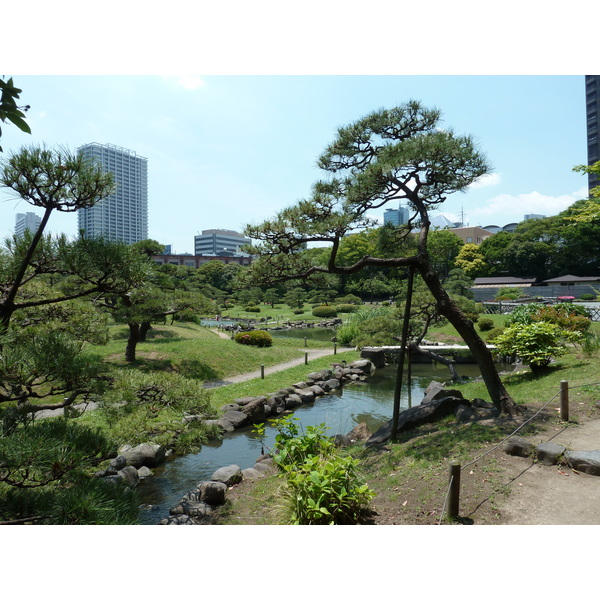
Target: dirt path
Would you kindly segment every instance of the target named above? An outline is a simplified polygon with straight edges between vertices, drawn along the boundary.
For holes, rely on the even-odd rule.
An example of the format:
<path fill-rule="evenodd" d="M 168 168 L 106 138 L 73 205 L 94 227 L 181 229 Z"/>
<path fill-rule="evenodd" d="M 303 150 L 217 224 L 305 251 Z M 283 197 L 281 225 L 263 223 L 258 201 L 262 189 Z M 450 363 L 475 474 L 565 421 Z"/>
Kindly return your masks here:
<path fill-rule="evenodd" d="M 576 472 L 567 467 L 533 465 L 531 460 L 512 456 L 509 469 L 514 479 L 510 486 L 511 492 L 499 505 L 502 524 L 515 525 L 586 525 L 600 524 L 600 477 Z M 556 426 L 556 435 L 539 441 L 550 441 L 575 451 L 588 451 L 600 449 L 600 418 L 578 425 Z"/>

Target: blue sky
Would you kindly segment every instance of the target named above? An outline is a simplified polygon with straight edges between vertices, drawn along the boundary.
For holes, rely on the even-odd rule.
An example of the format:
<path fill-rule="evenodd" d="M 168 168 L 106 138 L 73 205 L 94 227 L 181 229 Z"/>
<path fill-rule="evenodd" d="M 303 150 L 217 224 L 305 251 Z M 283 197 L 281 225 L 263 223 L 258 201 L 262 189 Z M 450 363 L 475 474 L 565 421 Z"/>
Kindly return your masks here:
<path fill-rule="evenodd" d="M 64 145 L 72 149 L 89 142 L 108 143 L 127 148 L 149 159 L 149 237 L 173 246 L 176 252 L 193 252 L 193 237 L 203 229 L 215 228 L 242 229 L 245 224 L 259 222 L 310 193 L 312 183 L 324 175 L 314 165 L 319 154 L 334 137 L 337 129 L 380 107 L 391 107 L 414 98 L 443 112 L 443 126 L 472 135 L 492 163 L 492 173 L 465 193 L 451 196 L 438 212 L 472 225 L 504 224 L 521 220 L 526 213 L 556 214 L 586 194 L 586 177 L 572 172 L 572 166 L 586 162 L 584 77 L 580 75 L 552 76 L 434 75 L 394 76 L 281 75 L 135 76 L 12 75 L 22 91 L 21 101 L 31 106 L 27 116 L 33 135 L 27 135 L 8 125 L 3 128 L 2 145 L 6 154 L 26 144 Z M 4 189 L 0 193 L 0 236 L 11 233 L 17 212 L 42 212 L 14 199 Z M 50 230 L 75 235 L 78 227 L 75 214 L 53 215 Z"/>

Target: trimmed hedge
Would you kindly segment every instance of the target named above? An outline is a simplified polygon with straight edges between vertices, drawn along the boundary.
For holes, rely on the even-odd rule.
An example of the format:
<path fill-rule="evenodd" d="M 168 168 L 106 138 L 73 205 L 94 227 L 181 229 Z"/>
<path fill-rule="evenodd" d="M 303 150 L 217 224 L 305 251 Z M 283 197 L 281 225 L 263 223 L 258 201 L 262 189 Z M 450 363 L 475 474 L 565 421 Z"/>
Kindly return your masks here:
<path fill-rule="evenodd" d="M 272 346 L 273 340 L 272 336 L 267 331 L 261 330 L 254 330 L 246 332 L 239 332 L 235 334 L 234 339 L 237 343 L 260 347 L 268 347 Z"/>
<path fill-rule="evenodd" d="M 353 304 L 338 304 L 333 307 L 337 312 L 338 313 L 351 313 L 355 312 L 361 308 L 357 305 Z"/>
<path fill-rule="evenodd" d="M 336 307 L 328 306 L 318 306 L 312 310 L 312 315 L 316 317 L 323 318 L 332 318 L 337 317 L 337 312 Z"/>

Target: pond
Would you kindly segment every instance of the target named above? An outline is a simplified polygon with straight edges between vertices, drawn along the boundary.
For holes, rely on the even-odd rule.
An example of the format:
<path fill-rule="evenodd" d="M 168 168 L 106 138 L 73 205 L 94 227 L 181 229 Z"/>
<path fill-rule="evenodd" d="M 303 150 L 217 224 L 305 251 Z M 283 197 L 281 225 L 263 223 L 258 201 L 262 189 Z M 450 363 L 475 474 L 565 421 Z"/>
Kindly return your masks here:
<path fill-rule="evenodd" d="M 171 457 L 160 467 L 154 470 L 154 476 L 141 482 L 137 488 L 142 504 L 152 506 L 140 512 L 140 524 L 156 524 L 168 515 L 169 509 L 177 504 L 183 495 L 195 487 L 198 482 L 209 479 L 215 471 L 221 467 L 236 464 L 242 469 L 252 467 L 261 453 L 261 441 L 252 433 L 251 427 L 224 435 L 224 439 L 205 444 L 199 452 L 181 457 Z M 357 424 L 364 421 L 373 433 L 392 417 L 396 367 L 391 365 L 376 371 L 375 375 L 365 382 L 346 386 L 336 393 L 321 397 L 313 403 L 300 406 L 294 413 L 302 426 L 326 424 L 328 428 L 327 435 L 346 434 Z M 410 401 L 413 406 L 420 403 L 425 389 L 433 379 L 443 381 L 448 379 L 448 369 L 437 365 L 415 364 L 412 368 L 413 377 L 410 393 Z M 476 365 L 458 365 L 459 374 L 473 377 L 479 375 Z M 265 447 L 272 447 L 276 433 L 274 426 L 268 426 L 265 441 Z M 400 409 L 406 409 L 409 405 L 409 390 L 404 385 Z"/>

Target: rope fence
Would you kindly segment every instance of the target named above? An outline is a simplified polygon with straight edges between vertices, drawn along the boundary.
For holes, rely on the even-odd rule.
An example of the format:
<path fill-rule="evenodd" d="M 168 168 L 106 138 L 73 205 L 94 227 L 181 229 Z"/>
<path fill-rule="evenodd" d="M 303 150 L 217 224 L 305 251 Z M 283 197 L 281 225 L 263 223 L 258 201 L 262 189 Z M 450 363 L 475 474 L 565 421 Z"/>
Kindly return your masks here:
<path fill-rule="evenodd" d="M 480 461 L 486 456 L 496 450 L 505 442 L 512 437 L 526 425 L 532 421 L 550 405 L 556 398 L 560 397 L 560 417 L 562 421 L 569 422 L 569 413 L 568 409 L 569 401 L 569 389 L 575 389 L 586 387 L 600 386 L 600 382 L 582 384 L 569 387 L 568 381 L 560 381 L 560 391 L 558 392 L 535 412 L 532 416 L 518 426 L 513 432 L 506 436 L 495 445 L 482 454 L 465 465 L 461 465 L 458 461 L 451 461 L 449 471 L 449 481 L 447 490 L 438 523 L 441 524 L 445 513 L 451 519 L 456 519 L 459 515 L 460 493 L 460 475 L 463 470 Z"/>

